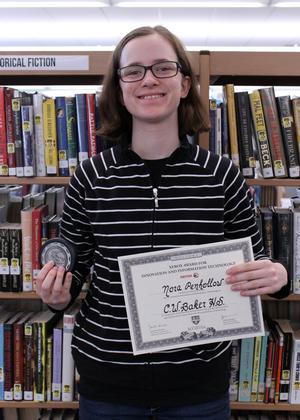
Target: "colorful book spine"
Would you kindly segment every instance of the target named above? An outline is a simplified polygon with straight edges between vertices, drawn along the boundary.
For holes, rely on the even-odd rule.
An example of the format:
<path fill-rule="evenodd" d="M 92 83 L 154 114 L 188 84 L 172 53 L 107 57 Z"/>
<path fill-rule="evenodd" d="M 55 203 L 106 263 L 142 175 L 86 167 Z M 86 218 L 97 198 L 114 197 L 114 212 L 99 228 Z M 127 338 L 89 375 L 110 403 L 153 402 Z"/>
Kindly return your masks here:
<path fill-rule="evenodd" d="M 240 349 L 241 341 L 239 340 L 234 340 L 232 341 L 231 350 L 231 355 L 230 376 L 230 384 L 229 391 L 230 401 L 237 401 L 238 399 L 239 377 L 240 355 Z"/>
<path fill-rule="evenodd" d="M 9 174 L 8 166 L 7 145 L 6 123 L 5 108 L 5 87 L 0 87 L 0 176 L 8 176 Z"/>
<path fill-rule="evenodd" d="M 58 157 L 59 173 L 60 176 L 69 176 L 68 148 L 67 127 L 67 123 L 65 97 L 58 97 L 55 99 L 56 111 L 56 115 L 57 137 Z"/>
<path fill-rule="evenodd" d="M 9 236 L 10 256 L 10 260 L 9 267 L 11 282 L 11 288 L 13 292 L 18 292 L 22 291 L 21 271 L 22 255 L 22 233 L 20 224 L 14 224 L 9 230 Z"/>
<path fill-rule="evenodd" d="M 56 125 L 55 106 L 55 102 L 53 98 L 48 98 L 43 101 L 43 117 L 44 131 L 45 149 L 45 153 L 46 175 L 56 175 L 58 170 L 57 142 Z"/>
<path fill-rule="evenodd" d="M 95 94 L 88 93 L 90 94 L 86 94 L 86 99 L 87 121 L 88 143 L 88 153 L 89 157 L 91 157 L 97 154 L 96 136 L 95 107 Z"/>
<path fill-rule="evenodd" d="M 88 158 L 88 138 L 87 119 L 86 98 L 86 94 L 75 94 L 76 104 L 77 127 L 78 131 L 78 151 L 79 163 Z"/>
<path fill-rule="evenodd" d="M 32 214 L 32 265 L 33 287 L 34 291 L 35 288 L 36 279 L 39 273 L 41 268 L 40 261 L 39 257 L 42 244 L 42 221 L 43 217 L 47 216 L 48 212 L 48 205 L 41 205 L 33 209 Z"/>
<path fill-rule="evenodd" d="M 51 401 L 52 381 L 52 365 L 53 361 L 52 356 L 53 338 L 52 334 L 47 337 L 46 346 L 46 369 L 45 373 L 46 375 L 46 401 Z"/>
<path fill-rule="evenodd" d="M 231 155 L 231 159 L 238 168 L 240 164 L 238 141 L 236 115 L 234 95 L 234 84 L 225 84 L 225 93 L 224 98 L 226 103 L 227 109 L 228 121 L 229 133 L 230 145 Z"/>
<path fill-rule="evenodd" d="M 293 250 L 294 254 L 293 261 L 293 293 L 298 294 L 300 294 L 300 208 L 292 208 L 293 226 Z"/>
<path fill-rule="evenodd" d="M 257 402 L 263 402 L 264 400 L 265 387 L 266 377 L 265 378 L 266 373 L 266 369 L 267 349 L 269 333 L 269 330 L 265 322 L 265 333 L 263 337 L 262 336 L 261 355 L 260 359 L 259 376 L 258 391 Z"/>
<path fill-rule="evenodd" d="M 62 396 L 62 340 L 63 334 L 62 325 L 57 325 L 53 330 L 53 350 L 52 385 L 52 401 L 60 401 Z"/>
<path fill-rule="evenodd" d="M 16 169 L 16 174 L 19 178 L 24 176 L 24 168 L 23 145 L 22 125 L 21 110 L 21 92 L 14 90 L 14 96 L 12 99 L 12 107 L 13 123 L 15 142 Z"/>
<path fill-rule="evenodd" d="M 269 142 L 267 132 L 261 99 L 260 94 L 258 90 L 254 90 L 253 92 L 249 94 L 250 103 L 252 114 L 252 118 L 254 126 L 254 131 L 259 155 L 259 159 L 262 175 L 265 178 L 272 178 L 274 175 L 272 159 L 271 151 Z"/>
<path fill-rule="evenodd" d="M 21 217 L 22 239 L 22 278 L 23 282 L 22 287 L 24 292 L 31 291 L 33 290 L 32 264 L 32 214 L 33 208 L 27 208 L 22 210 L 21 211 Z"/>
<path fill-rule="evenodd" d="M 9 242 L 9 232 L 7 228 L 5 223 L 4 226 L 0 226 L 0 290 L 6 292 L 11 291 L 11 284 L 9 270 L 10 253 Z"/>
<path fill-rule="evenodd" d="M 15 136 L 13 122 L 12 104 L 12 100 L 14 95 L 14 89 L 6 87 L 4 91 L 5 97 L 5 108 L 6 122 L 7 144 L 8 168 L 9 172 L 9 176 L 16 176 L 16 167 L 15 144 Z"/>
<path fill-rule="evenodd" d="M 68 153 L 68 158 L 69 170 L 70 176 L 73 175 L 78 164 L 78 152 L 77 148 L 78 140 L 77 126 L 76 115 L 76 106 L 74 97 L 66 97 L 65 100 L 66 111 L 67 129 Z"/>
<path fill-rule="evenodd" d="M 289 402 L 292 404 L 300 404 L 300 330 L 293 330 L 293 348 L 291 366 L 291 383 L 289 395 Z"/>
<path fill-rule="evenodd" d="M 34 145 L 35 143 L 34 134 L 34 130 L 33 105 L 23 105 L 22 103 L 21 108 L 22 127 L 23 141 L 23 145 L 24 167 L 24 177 L 31 177 L 35 175 L 35 149 Z"/>
<path fill-rule="evenodd" d="M 251 393 L 251 401 L 256 403 L 258 394 L 259 376 L 260 361 L 261 353 L 262 337 L 258 335 L 255 339 L 254 349 L 253 364 L 252 384 Z"/>
<path fill-rule="evenodd" d="M 238 400 L 242 402 L 248 401 L 248 403 L 251 399 L 252 377 L 253 363 L 254 339 L 253 337 L 250 338 L 241 339 L 240 369 L 239 382 L 239 393 Z"/>
<path fill-rule="evenodd" d="M 33 320 L 29 320 L 25 322 L 24 329 L 24 400 L 29 401 L 33 401 L 34 383 L 34 349 L 33 326 Z"/>
<path fill-rule="evenodd" d="M 43 115 L 43 102 L 44 98 L 43 94 L 39 93 L 35 93 L 33 96 L 33 106 L 34 120 L 35 142 L 36 168 L 36 176 L 46 176 L 45 150 L 44 132 Z"/>
<path fill-rule="evenodd" d="M 13 313 L 6 311 L 8 310 L 2 309 L 0 315 L 0 401 L 4 401 L 4 325 L 5 321 L 11 317 Z"/>

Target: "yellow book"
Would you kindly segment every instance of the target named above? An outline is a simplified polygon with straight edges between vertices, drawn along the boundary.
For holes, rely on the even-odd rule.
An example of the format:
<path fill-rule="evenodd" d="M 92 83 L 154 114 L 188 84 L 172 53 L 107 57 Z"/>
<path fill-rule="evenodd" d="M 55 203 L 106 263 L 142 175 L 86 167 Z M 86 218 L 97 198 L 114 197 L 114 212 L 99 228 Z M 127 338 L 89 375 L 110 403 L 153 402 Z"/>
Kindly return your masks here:
<path fill-rule="evenodd" d="M 235 109 L 234 88 L 234 84 L 225 84 L 224 99 L 227 103 L 228 122 L 229 132 L 230 145 L 231 155 L 231 159 L 235 165 L 239 167 L 240 164 L 239 159 L 238 137 L 237 130 L 236 113 Z"/>
<path fill-rule="evenodd" d="M 58 169 L 57 139 L 56 126 L 55 101 L 53 98 L 46 98 L 43 103 L 43 118 L 45 149 L 46 175 L 57 175 Z"/>
<path fill-rule="evenodd" d="M 293 99 L 292 100 L 293 113 L 294 118 L 296 133 L 296 137 L 298 149 L 299 156 L 300 154 L 300 98 L 298 97 Z"/>
<path fill-rule="evenodd" d="M 251 395 L 251 399 L 252 403 L 257 401 L 257 397 L 259 381 L 259 373 L 260 361 L 261 351 L 262 337 L 258 335 L 255 339 L 254 351 L 253 366 L 252 384 Z"/>

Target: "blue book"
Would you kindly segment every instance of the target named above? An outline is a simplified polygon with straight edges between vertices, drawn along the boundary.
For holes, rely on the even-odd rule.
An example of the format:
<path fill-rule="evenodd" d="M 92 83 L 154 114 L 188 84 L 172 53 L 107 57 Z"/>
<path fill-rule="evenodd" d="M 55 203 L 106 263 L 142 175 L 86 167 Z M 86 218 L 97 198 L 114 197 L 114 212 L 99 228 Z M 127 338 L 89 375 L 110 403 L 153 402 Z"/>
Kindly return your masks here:
<path fill-rule="evenodd" d="M 35 142 L 34 135 L 34 123 L 33 104 L 24 104 L 22 99 L 21 112 L 22 125 L 23 145 L 24 169 L 24 176 L 30 177 L 35 175 L 35 153 L 34 146 Z"/>
<path fill-rule="evenodd" d="M 253 361 L 254 345 L 255 337 L 245 338 L 241 340 L 240 366 L 239 385 L 239 391 L 238 400 L 243 402 L 251 400 L 252 376 L 253 372 Z"/>
<path fill-rule="evenodd" d="M 68 151 L 67 127 L 66 108 L 66 102 L 65 97 L 57 97 L 55 100 L 56 116 L 57 138 L 58 157 L 59 173 L 60 176 L 69 176 Z"/>
<path fill-rule="evenodd" d="M 88 158 L 88 139 L 87 116 L 86 94 L 75 94 L 76 106 L 77 125 L 78 133 L 78 157 L 80 162 Z"/>
<path fill-rule="evenodd" d="M 4 401 L 4 322 L 10 318 L 13 314 L 13 313 L 1 308 L 0 321 L 0 401 Z"/>
<path fill-rule="evenodd" d="M 267 352 L 268 338 L 270 333 L 269 328 L 266 322 L 264 322 L 265 334 L 262 338 L 262 343 L 260 360 L 259 375 L 258 392 L 258 396 L 257 401 L 259 402 L 263 402 L 264 400 L 265 387 L 266 377 L 266 366 Z"/>

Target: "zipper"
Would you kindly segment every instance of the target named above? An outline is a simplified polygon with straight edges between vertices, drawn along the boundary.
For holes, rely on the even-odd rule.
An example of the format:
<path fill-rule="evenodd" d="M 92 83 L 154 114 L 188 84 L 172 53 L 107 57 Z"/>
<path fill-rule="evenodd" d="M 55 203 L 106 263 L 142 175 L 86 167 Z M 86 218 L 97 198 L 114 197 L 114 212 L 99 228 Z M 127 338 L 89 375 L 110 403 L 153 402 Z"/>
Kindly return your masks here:
<path fill-rule="evenodd" d="M 158 200 L 158 188 L 153 188 L 153 193 L 154 203 L 154 207 L 157 208 L 159 207 Z"/>

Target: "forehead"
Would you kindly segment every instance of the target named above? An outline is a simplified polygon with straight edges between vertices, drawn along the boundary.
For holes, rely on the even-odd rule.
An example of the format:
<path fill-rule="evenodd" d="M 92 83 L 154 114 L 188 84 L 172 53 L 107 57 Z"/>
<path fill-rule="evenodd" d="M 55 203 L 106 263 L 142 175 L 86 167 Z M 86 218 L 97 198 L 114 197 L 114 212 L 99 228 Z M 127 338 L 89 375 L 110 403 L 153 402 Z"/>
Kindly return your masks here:
<path fill-rule="evenodd" d="M 139 37 L 131 40 L 126 44 L 122 51 L 120 59 L 120 65 L 121 67 L 133 64 L 141 64 L 148 65 L 152 64 L 156 61 L 163 59 L 177 61 L 177 57 L 175 52 L 170 42 L 160 35 L 158 34 L 153 34 L 145 36 Z"/>

